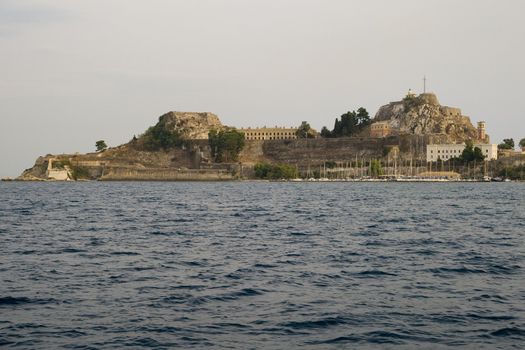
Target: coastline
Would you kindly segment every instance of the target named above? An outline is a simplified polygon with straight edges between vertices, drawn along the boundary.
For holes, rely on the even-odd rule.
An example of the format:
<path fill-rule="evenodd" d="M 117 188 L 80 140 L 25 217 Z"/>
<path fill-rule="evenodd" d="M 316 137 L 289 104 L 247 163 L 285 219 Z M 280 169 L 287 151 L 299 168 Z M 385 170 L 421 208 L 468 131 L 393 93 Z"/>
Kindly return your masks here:
<path fill-rule="evenodd" d="M 102 179 L 90 180 L 86 179 L 72 180 L 38 179 L 0 179 L 0 182 L 27 183 L 80 183 L 103 182 L 220 182 L 233 182 L 264 183 L 525 183 L 524 180 L 491 181 L 480 179 L 460 179 L 456 180 L 440 179 L 288 179 L 275 180 L 261 179 L 204 179 L 153 179 L 127 178 L 125 179 L 116 178 L 112 179 Z"/>

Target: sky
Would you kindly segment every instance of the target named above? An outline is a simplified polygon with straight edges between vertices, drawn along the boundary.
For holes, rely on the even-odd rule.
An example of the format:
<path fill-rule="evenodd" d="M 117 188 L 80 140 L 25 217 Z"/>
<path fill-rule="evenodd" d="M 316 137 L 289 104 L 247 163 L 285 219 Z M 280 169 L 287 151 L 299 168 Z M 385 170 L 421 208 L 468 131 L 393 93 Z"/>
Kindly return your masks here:
<path fill-rule="evenodd" d="M 297 126 L 304 120 L 319 130 L 326 125 L 331 129 L 337 116 L 363 106 L 373 115 L 381 105 L 401 99 L 409 88 L 422 93 L 423 76 L 427 76 L 427 90 L 437 93 L 441 104 L 460 108 L 475 123 L 483 119 L 494 144 L 511 137 L 518 141 L 525 136 L 523 100 L 525 81 L 525 20 L 525 2 L 521 0 L 367 0 L 155 0 L 141 1 L 119 0 L 0 0 L 0 177 L 14 177 L 31 166 L 39 155 L 94 151 L 96 140 L 104 139 L 111 147 L 126 142 L 156 123 L 159 116 L 168 111 L 205 111 L 217 114 L 224 124 L 237 127 L 276 126 Z"/>

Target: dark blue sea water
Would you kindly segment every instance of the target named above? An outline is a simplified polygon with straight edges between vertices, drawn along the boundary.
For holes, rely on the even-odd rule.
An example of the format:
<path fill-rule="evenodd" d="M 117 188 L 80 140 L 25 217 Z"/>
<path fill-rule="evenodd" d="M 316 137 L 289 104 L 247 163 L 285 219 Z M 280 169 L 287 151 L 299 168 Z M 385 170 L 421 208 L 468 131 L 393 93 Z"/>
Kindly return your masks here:
<path fill-rule="evenodd" d="M 0 347 L 25 349 L 210 348 L 241 349 L 347 349 L 438 349 L 442 348 L 489 349 L 525 349 L 525 183 L 453 183 L 431 184 L 368 183 L 94 183 L 0 183 Z"/>

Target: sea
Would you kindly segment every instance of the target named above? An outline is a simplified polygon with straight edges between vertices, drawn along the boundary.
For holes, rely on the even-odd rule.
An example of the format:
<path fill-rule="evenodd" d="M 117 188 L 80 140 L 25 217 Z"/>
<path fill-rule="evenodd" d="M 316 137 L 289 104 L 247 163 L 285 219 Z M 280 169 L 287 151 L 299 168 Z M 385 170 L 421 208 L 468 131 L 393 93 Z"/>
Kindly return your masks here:
<path fill-rule="evenodd" d="M 73 182 L 37 183 L 1 182 L 0 187 L 0 347 L 8 349 L 457 349 L 525 349 L 525 183 L 303 183 L 269 182 Z"/>

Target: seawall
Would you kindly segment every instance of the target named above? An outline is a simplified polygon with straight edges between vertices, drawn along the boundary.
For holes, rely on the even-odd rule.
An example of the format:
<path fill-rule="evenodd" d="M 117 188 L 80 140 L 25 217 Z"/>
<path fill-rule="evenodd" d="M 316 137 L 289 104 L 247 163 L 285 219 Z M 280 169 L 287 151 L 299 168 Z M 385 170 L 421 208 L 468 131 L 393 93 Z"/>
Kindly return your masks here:
<path fill-rule="evenodd" d="M 226 181 L 235 180 L 236 178 L 232 173 L 224 170 L 215 170 L 211 171 L 207 170 L 191 169 L 185 169 L 181 170 L 161 168 L 136 169 L 124 168 L 108 168 L 110 169 L 105 169 L 104 174 L 100 177 L 99 181 Z"/>

